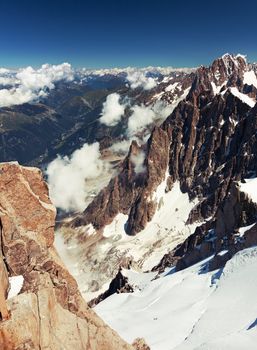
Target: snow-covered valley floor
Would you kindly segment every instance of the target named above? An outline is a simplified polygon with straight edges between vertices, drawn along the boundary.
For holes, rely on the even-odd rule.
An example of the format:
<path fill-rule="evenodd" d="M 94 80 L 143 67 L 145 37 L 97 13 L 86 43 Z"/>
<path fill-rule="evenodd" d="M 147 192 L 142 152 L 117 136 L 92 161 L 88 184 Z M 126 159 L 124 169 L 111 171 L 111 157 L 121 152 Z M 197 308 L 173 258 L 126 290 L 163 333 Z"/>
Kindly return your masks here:
<path fill-rule="evenodd" d="M 142 290 L 129 294 L 117 294 L 113 295 L 96 306 L 95 311 L 128 342 L 132 342 L 137 337 L 144 337 L 152 350 L 201 350 L 257 350 L 257 246 L 239 252 L 225 265 L 224 269 L 208 272 L 208 259 L 182 271 L 173 273 L 173 270 L 168 271 L 158 279 L 150 281 L 145 274 L 140 274 L 145 282 Z M 135 280 L 140 280 L 140 276 L 130 273 L 128 276 Z"/>

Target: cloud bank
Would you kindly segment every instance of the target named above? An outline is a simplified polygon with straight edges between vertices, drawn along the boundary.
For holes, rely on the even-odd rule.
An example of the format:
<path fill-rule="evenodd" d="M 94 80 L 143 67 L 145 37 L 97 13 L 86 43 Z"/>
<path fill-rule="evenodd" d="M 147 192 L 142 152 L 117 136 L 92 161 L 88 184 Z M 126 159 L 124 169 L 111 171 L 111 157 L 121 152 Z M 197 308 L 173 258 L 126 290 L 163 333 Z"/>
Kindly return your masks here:
<path fill-rule="evenodd" d="M 175 106 L 167 103 L 163 101 L 157 101 L 156 103 L 148 106 L 143 105 L 134 105 L 131 109 L 132 113 L 128 120 L 128 126 L 126 132 L 125 139 L 124 139 L 113 144 L 110 148 L 110 150 L 116 153 L 121 154 L 126 154 L 130 146 L 132 140 L 136 140 L 139 145 L 145 144 L 150 135 L 150 131 L 147 127 L 158 120 L 160 122 L 164 121 L 172 112 Z"/>
<path fill-rule="evenodd" d="M 143 105 L 136 105 L 132 107 L 132 114 L 129 119 L 128 122 L 128 128 L 127 133 L 130 137 L 142 131 L 147 126 L 151 124 L 155 119 L 155 114 L 151 108 Z"/>
<path fill-rule="evenodd" d="M 82 148 L 77 150 L 69 157 L 58 157 L 48 165 L 46 172 L 48 180 L 50 196 L 55 206 L 65 211 L 83 211 L 85 208 L 85 201 L 87 193 L 86 182 L 87 180 L 95 178 L 99 176 L 108 169 L 108 164 L 100 159 L 99 143 L 95 143 L 90 145 L 84 144 Z"/>
<path fill-rule="evenodd" d="M 131 140 L 129 139 L 125 139 L 121 141 L 119 141 L 113 144 L 110 148 L 110 150 L 116 153 L 126 154 L 130 146 L 131 142 Z"/>
<path fill-rule="evenodd" d="M 120 101 L 120 96 L 118 93 L 114 93 L 107 96 L 106 102 L 103 103 L 102 115 L 100 119 L 99 119 L 101 123 L 106 125 L 109 126 L 114 126 L 118 124 L 121 119 L 122 115 L 123 115 L 125 110 L 126 104 L 121 104 Z"/>
<path fill-rule="evenodd" d="M 146 167 L 144 165 L 145 157 L 145 153 L 142 151 L 141 151 L 136 155 L 132 154 L 130 158 L 134 166 L 134 170 L 136 174 L 138 174 L 142 173 L 146 171 Z"/>
<path fill-rule="evenodd" d="M 136 71 L 128 72 L 127 75 L 127 79 L 130 84 L 130 87 L 133 89 L 137 89 L 135 88 L 141 87 L 145 90 L 149 90 L 153 88 L 157 85 L 157 83 L 155 79 L 151 77 L 147 77 L 146 72 L 143 72 L 138 70 Z"/>
<path fill-rule="evenodd" d="M 61 80 L 71 81 L 74 77 L 71 65 L 67 63 L 64 63 L 59 65 L 54 65 L 44 64 L 40 69 L 36 70 L 31 67 L 27 67 L 19 70 L 18 72 L 11 71 L 1 68 L 0 73 L 0 85 L 6 86 L 10 86 L 10 88 L 6 88 L 0 89 L 0 107 L 3 107 L 20 104 L 33 101 L 46 96 L 48 91 L 55 87 L 55 83 Z"/>
<path fill-rule="evenodd" d="M 166 119 L 168 115 L 172 112 L 173 106 L 160 101 L 159 101 L 153 105 L 148 106 L 142 105 L 136 105 L 132 107 L 132 114 L 128 121 L 128 126 L 127 133 L 129 137 L 131 137 L 143 131 L 148 126 L 157 120 L 162 120 Z"/>

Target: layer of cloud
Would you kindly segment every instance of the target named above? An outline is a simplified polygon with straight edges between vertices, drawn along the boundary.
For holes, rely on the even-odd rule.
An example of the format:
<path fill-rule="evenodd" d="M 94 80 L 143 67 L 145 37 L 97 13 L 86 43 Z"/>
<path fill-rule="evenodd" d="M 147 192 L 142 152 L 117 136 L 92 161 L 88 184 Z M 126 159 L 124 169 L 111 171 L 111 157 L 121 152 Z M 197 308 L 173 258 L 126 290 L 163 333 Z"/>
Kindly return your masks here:
<path fill-rule="evenodd" d="M 95 143 L 90 145 L 86 144 L 80 149 L 76 150 L 70 157 L 58 157 L 48 165 L 46 172 L 48 179 L 49 188 L 51 200 L 52 200 L 55 206 L 65 211 L 82 211 L 85 209 L 87 192 L 86 181 L 98 177 L 104 172 L 108 170 L 108 163 L 107 163 L 100 159 L 99 143 Z"/>
<path fill-rule="evenodd" d="M 70 81 L 74 79 L 73 71 L 70 64 L 66 63 L 58 65 L 50 65 L 46 64 L 37 70 L 36 70 L 31 67 L 27 67 L 16 72 L 9 71 L 2 68 L 0 72 L 0 85 L 9 85 L 11 88 L 5 88 L 0 90 L 0 107 L 15 105 L 33 101 L 46 96 L 48 91 L 54 88 L 57 81 L 63 80 Z"/>
<path fill-rule="evenodd" d="M 109 95 L 108 95 L 106 100 L 103 104 L 102 115 L 100 119 L 99 119 L 101 123 L 106 125 L 109 126 L 114 126 L 118 124 L 124 114 L 126 104 L 122 104 L 120 101 L 120 95 L 117 93 L 113 93 Z"/>
<path fill-rule="evenodd" d="M 145 153 L 142 151 L 141 151 L 136 155 L 132 154 L 130 158 L 134 166 L 134 170 L 136 174 L 138 174 L 142 173 L 146 171 L 146 168 L 144 164 L 145 158 Z"/>
<path fill-rule="evenodd" d="M 163 101 L 157 101 L 156 103 L 149 106 L 141 105 L 136 105 L 131 108 L 132 113 L 128 121 L 128 127 L 126 132 L 125 139 L 124 139 L 113 144 L 110 148 L 111 151 L 118 154 L 127 154 L 129 148 L 132 140 L 136 140 L 139 145 L 145 144 L 150 136 L 150 129 L 147 127 L 158 120 L 160 122 L 166 119 L 172 112 L 174 108 L 174 105 L 170 105 Z"/>
<path fill-rule="evenodd" d="M 5 68 L 0 68 L 0 74 L 6 74 L 10 72 L 10 70 Z"/>
<path fill-rule="evenodd" d="M 144 128 L 152 123 L 155 119 L 155 114 L 151 108 L 143 105 L 136 105 L 132 107 L 132 114 L 129 119 L 128 122 L 128 128 L 127 132 L 129 136 L 133 136 L 133 135 L 143 131 Z"/>
<path fill-rule="evenodd" d="M 13 86 L 19 83 L 18 79 L 16 79 L 16 72 L 14 72 L 4 68 L 0 68 L 0 85 L 5 86 Z"/>
<path fill-rule="evenodd" d="M 126 154 L 130 146 L 131 142 L 131 140 L 129 139 L 125 139 L 127 140 L 123 140 L 115 143 L 110 147 L 110 150 L 116 153 L 125 154 Z"/>
<path fill-rule="evenodd" d="M 190 73 L 196 70 L 198 68 L 176 68 L 168 66 L 164 67 L 159 67 L 150 66 L 146 67 L 138 68 L 133 67 L 117 68 L 119 67 L 113 68 L 93 69 L 83 68 L 79 70 L 78 71 L 81 77 L 86 76 L 97 75 L 101 76 L 108 75 L 118 75 L 126 73 L 126 74 L 130 74 L 135 72 L 136 71 L 141 72 L 144 74 L 149 74 L 149 73 L 157 75 L 168 75 L 174 72 L 181 72 Z"/>
<path fill-rule="evenodd" d="M 157 120 L 162 120 L 166 119 L 168 115 L 172 112 L 173 107 L 164 103 L 164 102 L 159 101 L 153 105 L 148 106 L 142 105 L 136 105 L 132 107 L 132 114 L 128 121 L 128 126 L 127 133 L 129 137 L 131 137 L 143 131 L 148 126 L 153 123 Z"/>
<path fill-rule="evenodd" d="M 136 71 L 128 72 L 127 77 L 127 79 L 129 83 L 131 88 L 134 89 L 140 87 L 141 87 L 146 90 L 149 90 L 153 88 L 157 85 L 156 79 L 155 79 L 151 77 L 147 77 L 147 76 L 146 72 L 144 72 L 137 70 L 139 71 Z"/>

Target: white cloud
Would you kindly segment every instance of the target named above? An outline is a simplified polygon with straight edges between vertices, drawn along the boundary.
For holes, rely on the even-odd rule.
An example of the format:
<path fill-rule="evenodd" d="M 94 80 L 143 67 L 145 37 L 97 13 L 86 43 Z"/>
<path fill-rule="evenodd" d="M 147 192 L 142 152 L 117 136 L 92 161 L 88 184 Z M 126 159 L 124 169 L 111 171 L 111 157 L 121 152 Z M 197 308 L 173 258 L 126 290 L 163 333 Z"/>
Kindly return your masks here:
<path fill-rule="evenodd" d="M 99 119 L 101 123 L 106 125 L 109 126 L 114 126 L 118 124 L 121 119 L 122 115 L 123 115 L 125 110 L 126 104 L 121 104 L 120 101 L 120 96 L 117 92 L 112 94 L 108 95 L 106 100 L 103 104 L 102 115 L 100 119 Z"/>
<path fill-rule="evenodd" d="M 124 140 L 114 143 L 110 148 L 110 150 L 116 153 L 126 154 L 130 146 L 131 142 L 131 141 L 129 138 L 128 140 Z"/>
<path fill-rule="evenodd" d="M 107 170 L 109 165 L 100 158 L 99 143 L 95 143 L 90 145 L 86 144 L 80 149 L 76 150 L 70 157 L 65 156 L 63 158 L 59 156 L 48 165 L 46 172 L 49 186 L 50 196 L 55 206 L 66 211 L 81 211 L 85 209 L 87 192 L 86 181 L 97 177 Z"/>
<path fill-rule="evenodd" d="M 136 105 L 132 107 L 132 112 L 133 112 L 128 121 L 128 128 L 127 132 L 129 136 L 131 136 L 140 132 L 144 130 L 145 127 L 149 125 L 153 122 L 155 118 L 155 114 L 151 108 L 143 105 Z"/>
<path fill-rule="evenodd" d="M 23 88 L 24 87 L 17 87 L 19 88 L 5 89 L 1 89 L 0 92 L 0 107 L 9 106 L 16 104 L 20 104 L 34 100 L 37 96 L 34 92 Z"/>
<path fill-rule="evenodd" d="M 5 68 L 0 68 L 0 74 L 6 74 L 10 72 L 10 70 Z"/>
<path fill-rule="evenodd" d="M 127 73 L 128 74 L 134 73 L 136 71 L 141 72 L 144 74 L 150 74 L 148 73 L 167 75 L 171 74 L 173 72 L 181 72 L 190 73 L 196 70 L 196 68 L 177 68 L 166 66 L 168 67 L 157 67 L 150 66 L 146 67 L 140 68 L 131 67 L 117 68 L 119 67 L 114 68 L 94 69 L 83 68 L 77 71 L 80 76 L 80 77 L 84 77 L 92 75 L 96 75 L 103 76 L 107 74 L 116 75 Z"/>
<path fill-rule="evenodd" d="M 16 78 L 16 74 L 17 72 L 9 70 L 5 68 L 0 68 L 0 85 L 4 86 L 9 85 L 13 87 L 19 82 Z"/>
<path fill-rule="evenodd" d="M 157 101 L 156 103 L 149 106 L 142 105 L 140 106 L 136 105 L 131 108 L 132 114 L 128 120 L 128 127 L 126 133 L 126 138 L 113 144 L 110 148 L 112 152 L 120 154 L 127 154 L 132 140 L 136 140 L 139 145 L 145 143 L 149 137 L 150 131 L 147 127 L 158 120 L 161 121 L 165 120 L 172 112 L 174 108 L 174 105 L 170 105 L 163 101 Z"/>
<path fill-rule="evenodd" d="M 6 86 L 7 85 L 13 86 L 14 85 L 18 83 L 18 79 L 17 81 L 16 78 L 8 74 L 2 74 L 2 77 L 0 74 L 0 85 Z"/>
<path fill-rule="evenodd" d="M 134 135 L 143 131 L 148 126 L 157 120 L 162 120 L 166 119 L 168 115 L 172 112 L 173 106 L 165 103 L 161 101 L 157 101 L 154 105 L 147 106 L 143 105 L 136 105 L 132 107 L 132 112 L 133 112 L 128 121 L 128 128 L 127 133 L 130 137 Z"/>
<path fill-rule="evenodd" d="M 63 80 L 71 81 L 73 78 L 73 72 L 70 64 L 65 63 L 58 65 L 54 65 L 44 64 L 40 69 L 36 70 L 31 67 L 25 68 L 18 72 L 16 76 L 20 81 L 22 86 L 28 89 L 34 90 L 38 90 L 46 88 L 53 89 L 54 87 L 54 83 L 58 81 Z"/>
<path fill-rule="evenodd" d="M 151 107 L 154 112 L 156 116 L 156 118 L 161 118 L 159 119 L 165 120 L 172 112 L 177 104 L 178 103 L 173 104 L 169 104 L 163 101 L 157 101 L 156 103 L 151 106 Z"/>
<path fill-rule="evenodd" d="M 11 71 L 1 68 L 0 73 L 0 84 L 5 85 L 11 85 L 11 89 L 0 89 L 0 107 L 15 105 L 33 101 L 41 97 L 47 96 L 47 89 L 54 89 L 56 81 L 64 80 L 69 81 L 73 80 L 73 71 L 70 64 L 66 63 L 58 65 L 50 65 L 46 64 L 37 70 L 33 69 L 32 67 L 28 67 L 21 69 L 16 72 Z"/>
<path fill-rule="evenodd" d="M 146 90 L 149 90 L 155 87 L 157 84 L 156 80 L 154 78 L 146 76 L 146 72 L 144 72 L 137 70 L 139 71 L 132 71 L 127 73 L 127 80 L 129 81 L 130 85 L 131 88 L 134 89 L 140 87 L 141 87 Z"/>
<path fill-rule="evenodd" d="M 132 154 L 130 158 L 134 166 L 134 170 L 136 174 L 142 173 L 146 171 L 146 167 L 144 165 L 145 157 L 145 153 L 142 151 L 138 151 L 140 152 L 136 155 Z"/>

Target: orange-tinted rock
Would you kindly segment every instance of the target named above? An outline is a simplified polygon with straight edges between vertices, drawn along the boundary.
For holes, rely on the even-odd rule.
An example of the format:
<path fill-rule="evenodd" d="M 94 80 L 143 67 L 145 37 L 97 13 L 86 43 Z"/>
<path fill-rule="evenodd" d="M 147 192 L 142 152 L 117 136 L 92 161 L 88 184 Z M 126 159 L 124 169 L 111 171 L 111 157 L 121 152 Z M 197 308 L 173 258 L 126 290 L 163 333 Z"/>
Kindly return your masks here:
<path fill-rule="evenodd" d="M 150 350 L 150 348 L 146 343 L 144 339 L 140 338 L 136 338 L 132 345 L 134 346 L 136 350 Z"/>
<path fill-rule="evenodd" d="M 49 200 L 47 187 L 39 170 L 34 168 L 24 168 L 15 163 L 0 164 L 0 208 L 2 255 L 0 259 L 1 286 L 0 295 L 0 311 L 2 313 L 8 287 L 8 276 L 23 275 L 24 283 L 20 294 L 7 301 L 7 307 L 10 312 L 10 318 L 0 322 L 0 349 L 8 350 L 35 349 L 59 350 L 68 349 L 89 350 L 133 349 L 130 345 L 126 344 L 115 332 L 105 325 L 87 305 L 78 290 L 77 284 L 62 263 L 53 246 L 54 238 L 55 209 Z"/>

